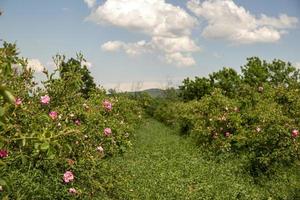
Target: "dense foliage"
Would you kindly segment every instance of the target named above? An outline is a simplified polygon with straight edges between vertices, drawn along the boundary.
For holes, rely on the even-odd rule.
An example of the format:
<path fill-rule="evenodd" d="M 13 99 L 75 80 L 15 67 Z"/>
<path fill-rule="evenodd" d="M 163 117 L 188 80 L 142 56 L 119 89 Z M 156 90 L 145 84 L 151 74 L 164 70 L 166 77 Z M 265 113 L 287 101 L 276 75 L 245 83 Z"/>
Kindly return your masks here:
<path fill-rule="evenodd" d="M 5 43 L 0 50 L 0 83 L 1 87 L 0 108 L 1 119 L 0 130 L 0 198 L 9 199 L 66 199 L 73 198 L 84 199 L 101 198 L 106 188 L 110 187 L 112 182 L 111 177 L 106 176 L 105 170 L 109 170 L 109 166 L 103 164 L 103 160 L 108 158 L 115 154 L 125 152 L 131 145 L 131 138 L 134 128 L 138 126 L 142 113 L 135 101 L 121 95 L 115 96 L 108 96 L 104 90 L 96 87 L 86 66 L 80 63 L 85 59 L 80 55 L 76 58 L 72 58 L 66 61 L 64 56 L 57 56 L 55 60 L 58 67 L 52 74 L 45 70 L 46 78 L 42 85 L 37 85 L 33 80 L 33 71 L 27 68 L 27 61 L 18 57 L 18 53 L 15 45 Z"/>
<path fill-rule="evenodd" d="M 170 125 L 180 126 L 182 134 L 189 135 L 194 138 L 198 145 L 210 150 L 218 155 L 222 154 L 231 153 L 243 158 L 244 166 L 252 175 L 256 177 L 260 174 L 273 173 L 276 168 L 282 166 L 289 166 L 299 163 L 300 157 L 299 120 L 300 88 L 299 70 L 295 68 L 289 63 L 279 60 L 275 60 L 270 63 L 263 61 L 256 57 L 248 59 L 247 64 L 241 68 L 242 74 L 239 75 L 234 69 L 226 68 L 209 75 L 209 78 L 202 78 L 196 77 L 195 80 L 185 79 L 180 87 L 180 96 L 182 100 L 162 101 L 156 108 L 154 116 L 160 120 Z"/>

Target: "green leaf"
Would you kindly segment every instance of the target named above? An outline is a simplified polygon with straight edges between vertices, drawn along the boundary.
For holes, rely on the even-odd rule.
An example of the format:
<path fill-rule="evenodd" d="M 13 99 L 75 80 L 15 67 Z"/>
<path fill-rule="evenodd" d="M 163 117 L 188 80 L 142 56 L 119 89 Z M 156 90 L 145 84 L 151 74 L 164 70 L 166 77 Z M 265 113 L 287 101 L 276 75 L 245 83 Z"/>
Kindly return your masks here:
<path fill-rule="evenodd" d="M 44 142 L 40 147 L 40 150 L 45 151 L 47 151 L 49 149 L 50 145 L 48 142 Z"/>
<path fill-rule="evenodd" d="M 3 107 L 0 107 L 0 117 L 4 116 L 4 114 L 5 112 Z"/>

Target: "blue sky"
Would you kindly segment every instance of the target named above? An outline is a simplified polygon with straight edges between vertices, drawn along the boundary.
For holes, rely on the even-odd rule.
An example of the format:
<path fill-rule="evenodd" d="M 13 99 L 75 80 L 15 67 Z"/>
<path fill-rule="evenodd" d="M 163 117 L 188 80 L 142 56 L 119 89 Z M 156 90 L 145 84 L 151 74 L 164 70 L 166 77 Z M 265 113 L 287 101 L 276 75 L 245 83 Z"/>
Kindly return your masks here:
<path fill-rule="evenodd" d="M 267 60 L 278 58 L 300 65 L 300 28 L 300 1 L 296 0 L 203 0 L 199 1 L 195 0 L 109 0 L 105 1 L 81 0 L 25 0 L 0 0 L 0 9 L 5 12 L 0 18 L 0 39 L 11 42 L 16 42 L 22 56 L 33 60 L 32 65 L 42 65 L 49 69 L 53 69 L 51 62 L 53 56 L 58 53 L 62 53 L 68 56 L 75 56 L 77 52 L 82 52 L 91 65 L 90 69 L 97 83 L 108 87 L 117 87 L 124 90 L 136 89 L 135 83 L 143 82 L 142 88 L 157 87 L 164 87 L 167 81 L 177 84 L 186 77 L 204 76 L 225 66 L 239 70 L 241 65 L 245 64 L 247 57 L 258 56 Z M 37 73 L 38 78 L 42 75 Z"/>

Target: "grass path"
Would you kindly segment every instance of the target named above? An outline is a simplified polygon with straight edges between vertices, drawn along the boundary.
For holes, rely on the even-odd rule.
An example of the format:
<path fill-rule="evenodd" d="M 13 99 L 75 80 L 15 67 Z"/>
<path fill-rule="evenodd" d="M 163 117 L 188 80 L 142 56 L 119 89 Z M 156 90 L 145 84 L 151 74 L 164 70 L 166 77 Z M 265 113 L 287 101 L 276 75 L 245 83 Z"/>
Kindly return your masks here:
<path fill-rule="evenodd" d="M 262 199 L 260 195 L 264 194 L 259 187 L 254 187 L 249 177 L 242 174 L 238 166 L 231 162 L 219 163 L 205 159 L 199 149 L 189 141 L 181 137 L 173 130 L 156 121 L 151 119 L 146 121 L 145 123 L 136 134 L 136 140 L 132 149 L 123 156 L 113 158 L 106 162 L 111 166 L 113 166 L 111 170 L 115 183 L 108 194 L 109 199 L 136 199 L 140 200 L 153 199 L 224 199 L 257 199 Z"/>

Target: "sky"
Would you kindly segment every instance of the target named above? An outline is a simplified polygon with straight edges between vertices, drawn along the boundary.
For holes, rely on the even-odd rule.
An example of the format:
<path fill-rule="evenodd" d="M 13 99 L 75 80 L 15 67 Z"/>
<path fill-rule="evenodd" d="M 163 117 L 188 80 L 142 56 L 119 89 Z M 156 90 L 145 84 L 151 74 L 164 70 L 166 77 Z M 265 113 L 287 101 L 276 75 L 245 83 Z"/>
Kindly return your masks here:
<path fill-rule="evenodd" d="M 39 81 L 43 76 L 41 71 L 44 67 L 52 71 L 55 67 L 51 58 L 57 54 L 64 54 L 68 57 L 75 57 L 77 52 L 81 52 L 87 60 L 87 64 L 97 84 L 105 87 L 124 91 L 139 90 L 151 88 L 165 88 L 169 86 L 178 86 L 185 77 L 205 76 L 224 67 L 231 67 L 239 71 L 241 66 L 245 64 L 247 57 L 257 56 L 268 61 L 279 59 L 290 62 L 300 68 L 300 0 L 150 0 L 6 0 L 0 0 L 0 10 L 4 13 L 0 17 L 0 37 L 1 41 L 15 42 L 20 51 L 20 55 L 28 59 L 29 67 L 34 68 Z"/>

